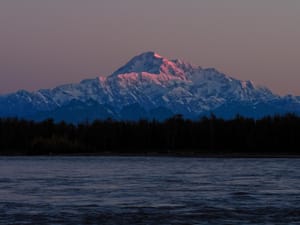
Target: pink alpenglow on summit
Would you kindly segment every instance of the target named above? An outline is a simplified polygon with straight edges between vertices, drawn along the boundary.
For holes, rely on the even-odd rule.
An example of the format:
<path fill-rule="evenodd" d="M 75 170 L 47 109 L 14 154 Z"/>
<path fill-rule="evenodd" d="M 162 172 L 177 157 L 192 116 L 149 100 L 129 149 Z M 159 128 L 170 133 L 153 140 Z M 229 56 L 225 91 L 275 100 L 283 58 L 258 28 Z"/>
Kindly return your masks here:
<path fill-rule="evenodd" d="M 255 85 L 252 81 L 241 81 L 211 68 L 206 69 L 180 60 L 170 60 L 153 52 L 146 52 L 132 58 L 130 61 L 110 75 L 84 80 L 79 83 L 63 85 L 52 89 L 45 89 L 34 92 L 20 91 L 7 95 L 0 96 L 0 116 L 15 116 L 36 119 L 40 119 L 52 117 L 58 120 L 66 120 L 72 122 L 78 122 L 86 120 L 113 118 L 121 120 L 136 120 L 144 118 L 153 119 L 165 119 L 176 114 L 182 114 L 185 118 L 197 119 L 202 116 L 214 113 L 218 116 L 225 118 L 231 118 L 237 114 L 257 118 L 268 115 L 290 112 L 300 113 L 300 98 L 295 96 L 288 96 L 282 97 L 273 93 L 267 88 Z"/>
<path fill-rule="evenodd" d="M 133 0 L 105 0 L 93 1 L 69 0 L 49 0 L 45 1 L 31 0 L 0 0 L 0 25 L 1 29 L 0 50 L 0 94 L 14 92 L 19 89 L 34 90 L 56 86 L 62 83 L 75 83 L 83 79 L 87 76 L 94 77 L 100 74 L 108 75 L 126 59 L 140 52 L 152 49 L 160 54 L 154 56 L 159 59 L 159 55 L 177 58 L 181 57 L 204 67 L 214 67 L 241 80 L 251 79 L 270 88 L 281 95 L 289 94 L 300 95 L 299 83 L 300 33 L 299 25 L 300 17 L 300 0 L 258 0 L 254 1 L 232 0 L 217 1 L 209 0 L 191 0 L 187 1 L 173 0 L 153 0 L 149 1 Z"/>

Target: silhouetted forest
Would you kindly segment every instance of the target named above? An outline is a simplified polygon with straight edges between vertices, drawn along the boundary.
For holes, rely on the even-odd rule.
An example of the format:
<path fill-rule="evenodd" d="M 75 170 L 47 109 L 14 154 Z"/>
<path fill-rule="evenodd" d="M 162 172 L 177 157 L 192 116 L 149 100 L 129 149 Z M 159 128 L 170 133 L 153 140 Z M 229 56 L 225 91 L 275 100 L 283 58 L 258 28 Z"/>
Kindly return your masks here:
<path fill-rule="evenodd" d="M 55 123 L 51 119 L 40 122 L 29 121 L 17 119 L 0 119 L 0 154 L 5 155 L 33 155 L 66 154 L 141 154 L 208 155 L 253 155 L 300 155 L 300 118 L 292 114 L 288 114 L 284 116 L 273 116 L 267 117 L 257 120 L 237 116 L 231 120 L 225 120 L 217 118 L 213 115 L 202 118 L 198 121 L 187 120 L 177 115 L 163 122 L 142 120 L 136 122 L 108 120 L 83 123 L 78 125 L 63 123 Z"/>

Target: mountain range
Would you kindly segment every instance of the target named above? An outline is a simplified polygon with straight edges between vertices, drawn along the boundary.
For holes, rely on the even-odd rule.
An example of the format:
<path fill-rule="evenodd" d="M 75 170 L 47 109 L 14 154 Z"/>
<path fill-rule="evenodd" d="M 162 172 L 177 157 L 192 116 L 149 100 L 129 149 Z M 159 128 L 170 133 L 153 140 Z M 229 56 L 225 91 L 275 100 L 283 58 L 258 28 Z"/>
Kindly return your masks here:
<path fill-rule="evenodd" d="M 231 118 L 238 114 L 249 117 L 258 118 L 268 115 L 281 114 L 290 112 L 300 114 L 300 97 L 291 95 L 283 96 L 275 94 L 266 87 L 258 86 L 250 81 L 242 81 L 224 74 L 212 68 L 203 68 L 193 65 L 182 60 L 170 60 L 161 56 L 154 52 L 145 52 L 133 58 L 123 66 L 108 76 L 102 76 L 92 79 L 87 79 L 75 84 L 68 84 L 59 86 L 52 89 L 43 89 L 32 92 L 22 90 L 0 96 L 0 117 L 14 117 L 38 120 L 52 118 L 56 121 L 79 122 L 110 118 L 120 120 L 156 119 L 163 120 L 176 114 L 180 114 L 187 118 L 194 119 L 213 113 L 218 117 Z"/>

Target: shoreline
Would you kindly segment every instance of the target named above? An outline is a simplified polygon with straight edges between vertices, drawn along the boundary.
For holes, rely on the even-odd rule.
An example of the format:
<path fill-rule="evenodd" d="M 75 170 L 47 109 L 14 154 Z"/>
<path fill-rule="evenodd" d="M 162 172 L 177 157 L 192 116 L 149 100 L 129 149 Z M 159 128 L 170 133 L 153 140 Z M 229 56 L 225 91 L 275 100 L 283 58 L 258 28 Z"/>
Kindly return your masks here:
<path fill-rule="evenodd" d="M 154 157 L 187 158 L 293 158 L 297 159 L 298 157 L 300 160 L 300 155 L 288 154 L 233 154 L 187 154 L 183 153 L 163 154 L 156 153 L 134 154 L 125 154 L 105 153 L 78 153 L 74 154 L 38 154 L 34 155 L 26 154 L 0 154 L 0 157 Z"/>

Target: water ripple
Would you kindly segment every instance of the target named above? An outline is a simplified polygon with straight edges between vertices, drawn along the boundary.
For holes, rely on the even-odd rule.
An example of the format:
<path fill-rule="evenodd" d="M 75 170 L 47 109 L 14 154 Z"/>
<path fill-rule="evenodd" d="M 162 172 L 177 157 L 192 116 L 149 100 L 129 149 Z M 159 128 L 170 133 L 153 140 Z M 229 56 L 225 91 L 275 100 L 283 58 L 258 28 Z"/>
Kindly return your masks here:
<path fill-rule="evenodd" d="M 248 225 L 259 224 L 300 224 L 300 159 L 215 159 L 151 157 L 16 157 L 0 157 L 0 224 L 101 224 L 105 225 L 122 224 L 240 224 Z"/>

